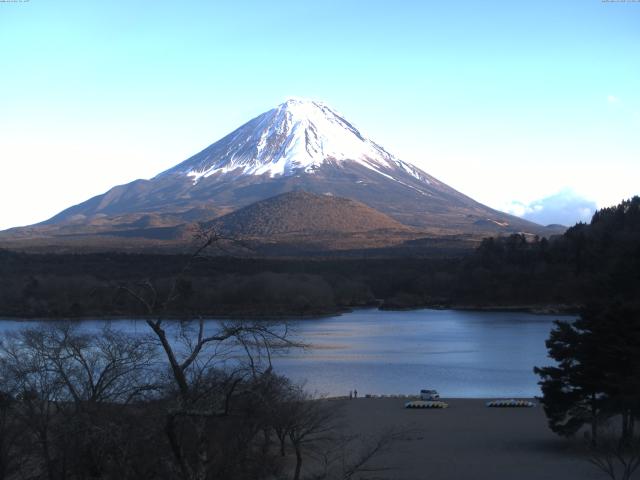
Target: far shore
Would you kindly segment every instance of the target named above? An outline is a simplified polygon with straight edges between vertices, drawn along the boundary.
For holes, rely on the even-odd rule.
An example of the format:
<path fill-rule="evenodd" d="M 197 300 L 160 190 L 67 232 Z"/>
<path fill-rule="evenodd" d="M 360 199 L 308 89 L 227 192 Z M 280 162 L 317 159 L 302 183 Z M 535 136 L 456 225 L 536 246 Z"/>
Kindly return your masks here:
<path fill-rule="evenodd" d="M 376 310 L 390 312 L 394 312 L 426 310 L 448 310 L 469 311 L 529 313 L 539 315 L 565 315 L 578 314 L 580 307 L 576 305 L 519 305 L 515 306 L 505 305 L 454 305 L 427 305 L 403 307 L 384 307 L 384 305 L 371 305 L 346 308 L 338 308 L 308 312 L 287 312 L 258 314 L 254 313 L 213 313 L 187 317 L 176 315 L 103 315 L 59 316 L 54 315 L 46 316 L 32 316 L 6 315 L 0 314 L 0 321 L 69 321 L 102 320 L 109 321 L 114 320 L 140 320 L 155 319 L 191 321 L 202 319 L 231 320 L 253 320 L 276 321 L 316 319 L 338 316 L 361 310 Z"/>
<path fill-rule="evenodd" d="M 387 306 L 381 305 L 379 310 L 392 311 L 408 311 L 425 309 L 440 310 L 453 310 L 497 312 L 505 312 L 528 313 L 545 315 L 562 314 L 577 314 L 581 307 L 578 305 L 552 304 L 516 305 L 484 305 L 474 304 L 470 305 L 464 304 L 434 304 L 432 305 L 411 306 L 403 307 Z"/>
<path fill-rule="evenodd" d="M 400 433 L 383 454 L 373 460 L 371 466 L 385 468 L 373 477 L 403 480 L 427 479 L 432 480 L 476 480 L 480 479 L 503 480 L 594 480 L 603 478 L 599 471 L 589 463 L 584 441 L 580 439 L 570 440 L 558 437 L 548 429 L 543 409 L 539 405 L 532 408 L 487 408 L 485 402 L 489 399 L 442 399 L 450 405 L 445 409 L 404 409 L 404 398 L 360 398 L 352 400 L 342 398 L 334 399 L 337 411 L 341 412 L 341 423 L 346 433 L 374 437 L 392 429 Z"/>

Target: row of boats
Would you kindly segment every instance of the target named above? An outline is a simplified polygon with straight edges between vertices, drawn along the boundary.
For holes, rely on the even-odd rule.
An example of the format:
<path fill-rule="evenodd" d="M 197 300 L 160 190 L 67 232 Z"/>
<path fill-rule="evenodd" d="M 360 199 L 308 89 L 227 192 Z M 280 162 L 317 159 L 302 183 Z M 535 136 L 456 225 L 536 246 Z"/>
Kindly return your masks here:
<path fill-rule="evenodd" d="M 436 390 L 427 390 L 425 389 L 420 391 L 420 400 L 414 400 L 405 403 L 405 408 L 412 409 L 441 409 L 448 408 L 448 404 L 440 400 L 440 396 Z M 515 399 L 503 399 L 486 402 L 486 406 L 490 408 L 527 408 L 536 407 L 535 403 L 527 400 Z"/>

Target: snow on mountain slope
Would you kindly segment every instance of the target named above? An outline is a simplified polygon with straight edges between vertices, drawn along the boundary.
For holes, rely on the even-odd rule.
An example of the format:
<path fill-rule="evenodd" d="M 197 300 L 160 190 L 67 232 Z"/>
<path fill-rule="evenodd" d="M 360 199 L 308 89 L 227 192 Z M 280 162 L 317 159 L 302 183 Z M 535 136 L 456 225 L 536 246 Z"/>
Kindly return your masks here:
<path fill-rule="evenodd" d="M 388 178 L 399 181 L 388 171 L 401 169 L 421 181 L 430 183 L 428 176 L 415 167 L 400 160 L 369 139 L 337 112 L 322 102 L 294 98 L 257 117 L 198 154 L 160 175 L 181 174 L 192 178 L 195 185 L 201 178 L 219 174 L 285 176 L 293 175 L 302 170 L 306 173 L 313 173 L 324 163 L 330 161 L 337 162 L 352 161 Z"/>

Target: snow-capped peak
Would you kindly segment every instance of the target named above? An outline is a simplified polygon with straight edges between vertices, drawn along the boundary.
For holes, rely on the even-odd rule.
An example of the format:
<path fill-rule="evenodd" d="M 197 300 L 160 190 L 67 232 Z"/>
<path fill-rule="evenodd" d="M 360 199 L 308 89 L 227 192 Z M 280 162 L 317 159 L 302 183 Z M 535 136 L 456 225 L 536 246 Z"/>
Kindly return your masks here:
<path fill-rule="evenodd" d="M 365 136 L 341 115 L 323 102 L 299 98 L 290 98 L 277 107 L 257 117 L 203 151 L 167 172 L 185 174 L 196 183 L 203 177 L 219 174 L 286 176 L 301 172 L 312 173 L 327 161 L 337 162 L 354 161 L 391 179 L 388 171 L 400 168 L 420 180 L 429 181 L 423 173 L 412 165 L 402 162 Z"/>

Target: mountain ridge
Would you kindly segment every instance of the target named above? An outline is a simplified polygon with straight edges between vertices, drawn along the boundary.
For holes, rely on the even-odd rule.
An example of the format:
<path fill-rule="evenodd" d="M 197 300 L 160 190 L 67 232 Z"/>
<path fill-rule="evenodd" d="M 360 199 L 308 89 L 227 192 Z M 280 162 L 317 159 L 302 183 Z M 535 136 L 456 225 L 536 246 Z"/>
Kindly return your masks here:
<path fill-rule="evenodd" d="M 113 188 L 82 203 L 66 209 L 45 222 L 12 233 L 19 236 L 38 235 L 52 237 L 68 233 L 83 234 L 114 229 L 137 230 L 144 238 L 145 222 L 152 228 L 175 227 L 192 222 L 207 222 L 257 202 L 292 191 L 303 190 L 311 194 L 344 197 L 363 204 L 405 226 L 423 232 L 425 236 L 472 235 L 479 237 L 522 232 L 543 235 L 559 232 L 490 208 L 457 191 L 413 165 L 397 158 L 365 135 L 340 114 L 322 102 L 297 99 L 290 100 L 256 117 L 198 153 L 148 180 L 137 180 Z M 131 228 L 121 226 L 131 224 Z"/>

